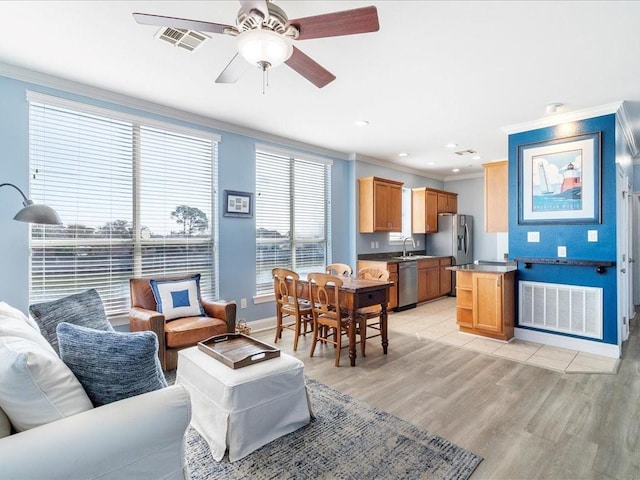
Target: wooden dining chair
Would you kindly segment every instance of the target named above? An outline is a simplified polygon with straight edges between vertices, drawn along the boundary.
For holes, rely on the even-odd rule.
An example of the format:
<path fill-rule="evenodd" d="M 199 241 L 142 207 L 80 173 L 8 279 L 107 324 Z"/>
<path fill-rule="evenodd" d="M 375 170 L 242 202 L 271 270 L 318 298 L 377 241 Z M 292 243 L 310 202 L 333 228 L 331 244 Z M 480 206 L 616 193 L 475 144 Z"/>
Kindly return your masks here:
<path fill-rule="evenodd" d="M 309 357 L 313 357 L 317 342 L 335 345 L 335 366 L 339 368 L 340 356 L 342 345 L 342 336 L 349 333 L 350 323 L 350 316 L 340 304 L 339 290 L 343 283 L 338 276 L 321 273 L 310 273 L 308 277 L 311 302 L 314 321 L 313 338 Z"/>
<path fill-rule="evenodd" d="M 348 277 L 352 275 L 352 269 L 349 265 L 341 263 L 333 263 L 326 266 L 326 273 L 332 275 L 343 277 Z"/>
<path fill-rule="evenodd" d="M 381 336 L 380 318 L 383 308 L 379 305 L 372 305 L 374 306 L 364 307 L 355 311 L 356 322 L 358 326 L 361 346 L 361 353 L 364 358 L 365 355 L 366 339 Z M 367 279 L 385 281 L 389 281 L 389 270 L 372 267 L 367 267 L 359 270 L 357 276 L 360 279 Z M 375 333 L 368 333 L 367 329 L 373 329 Z"/>
<path fill-rule="evenodd" d="M 274 290 L 276 302 L 276 326 L 275 343 L 281 338 L 283 329 L 289 329 L 294 331 L 294 344 L 293 351 L 297 350 L 299 336 L 312 332 L 313 316 L 310 301 L 299 298 L 299 292 L 302 286 L 298 281 L 300 276 L 294 271 L 283 268 L 275 268 L 271 271 L 274 282 Z"/>

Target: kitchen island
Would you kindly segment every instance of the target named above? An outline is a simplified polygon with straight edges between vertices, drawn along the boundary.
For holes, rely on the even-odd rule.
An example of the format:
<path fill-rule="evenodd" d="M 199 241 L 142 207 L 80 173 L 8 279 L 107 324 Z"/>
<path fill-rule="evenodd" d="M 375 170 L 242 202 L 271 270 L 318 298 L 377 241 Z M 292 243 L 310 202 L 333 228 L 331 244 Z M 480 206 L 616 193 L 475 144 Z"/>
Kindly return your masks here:
<path fill-rule="evenodd" d="M 515 301 L 514 297 L 516 265 L 488 265 L 468 264 L 448 267 L 448 269 L 454 271 L 456 275 L 457 315 L 457 323 L 461 332 L 479 335 L 505 341 L 512 340 L 514 333 Z"/>

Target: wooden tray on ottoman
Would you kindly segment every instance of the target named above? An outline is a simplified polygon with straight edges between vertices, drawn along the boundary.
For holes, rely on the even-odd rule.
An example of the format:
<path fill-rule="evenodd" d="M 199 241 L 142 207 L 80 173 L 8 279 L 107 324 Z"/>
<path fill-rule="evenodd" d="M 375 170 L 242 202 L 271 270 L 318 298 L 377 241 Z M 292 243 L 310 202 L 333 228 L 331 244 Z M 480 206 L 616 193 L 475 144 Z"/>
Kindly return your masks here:
<path fill-rule="evenodd" d="M 233 369 L 240 368 L 280 356 L 280 349 L 266 344 L 244 334 L 229 333 L 227 334 L 217 335 L 198 343 L 198 348 L 209 355 Z"/>

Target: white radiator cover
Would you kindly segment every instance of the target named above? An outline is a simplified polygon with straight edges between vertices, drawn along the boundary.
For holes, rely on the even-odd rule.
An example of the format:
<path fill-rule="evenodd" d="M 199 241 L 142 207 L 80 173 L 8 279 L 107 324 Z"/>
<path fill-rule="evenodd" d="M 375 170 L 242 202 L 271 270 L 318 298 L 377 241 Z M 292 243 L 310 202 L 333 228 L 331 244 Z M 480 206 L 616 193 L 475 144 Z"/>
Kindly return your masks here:
<path fill-rule="evenodd" d="M 525 281 L 519 281 L 519 325 L 533 327 L 546 330 L 571 334 L 602 340 L 603 336 L 602 328 L 603 320 L 602 306 L 603 302 L 603 289 L 598 287 L 591 287 L 559 284 Z"/>

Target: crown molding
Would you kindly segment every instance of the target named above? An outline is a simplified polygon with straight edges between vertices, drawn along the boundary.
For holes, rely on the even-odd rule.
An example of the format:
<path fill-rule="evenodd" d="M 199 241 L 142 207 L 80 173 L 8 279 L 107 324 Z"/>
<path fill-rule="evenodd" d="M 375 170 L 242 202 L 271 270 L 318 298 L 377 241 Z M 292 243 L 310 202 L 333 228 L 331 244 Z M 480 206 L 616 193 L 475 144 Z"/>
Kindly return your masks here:
<path fill-rule="evenodd" d="M 603 105 L 561 114 L 555 115 L 532 121 L 508 126 L 501 127 L 502 131 L 508 134 L 512 134 L 517 133 L 534 130 L 541 128 L 549 127 L 564 123 L 583 120 L 599 116 L 618 112 L 624 102 L 614 102 L 612 103 Z"/>
<path fill-rule="evenodd" d="M 378 158 L 370 157 L 354 152 L 349 155 L 349 160 L 354 161 L 358 161 L 399 171 L 435 180 L 444 181 L 445 177 L 432 174 L 413 168 L 405 166 L 387 162 Z"/>
<path fill-rule="evenodd" d="M 461 175 L 449 176 L 444 177 L 444 181 L 446 182 L 460 180 L 479 178 L 483 178 L 484 176 L 484 172 L 478 172 L 474 173 L 465 174 Z"/>
<path fill-rule="evenodd" d="M 0 61 L 0 76 L 59 90 L 72 94 L 79 95 L 129 108 L 137 109 L 146 112 L 206 127 L 224 132 L 246 136 L 251 138 L 330 157 L 335 159 L 348 160 L 349 154 L 306 143 L 229 123 L 164 105 L 70 80 L 6 63 Z"/>
<path fill-rule="evenodd" d="M 635 140 L 631 121 L 629 118 L 627 110 L 625 107 L 626 102 L 622 102 L 619 109 L 616 113 L 616 118 L 629 147 L 632 156 L 637 157 L 640 152 L 638 145 Z"/>

